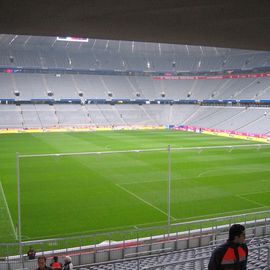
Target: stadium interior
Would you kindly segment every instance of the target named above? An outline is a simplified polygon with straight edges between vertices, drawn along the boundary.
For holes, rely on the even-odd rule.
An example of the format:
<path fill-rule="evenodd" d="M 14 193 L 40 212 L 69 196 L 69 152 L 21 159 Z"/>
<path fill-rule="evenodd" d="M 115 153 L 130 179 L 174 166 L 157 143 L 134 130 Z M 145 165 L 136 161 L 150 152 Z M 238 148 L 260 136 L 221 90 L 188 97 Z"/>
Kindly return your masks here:
<path fill-rule="evenodd" d="M 58 28 L 60 36 L 53 36 L 53 32 L 39 32 L 39 36 L 27 32 L 22 22 L 23 33 L 19 30 L 19 34 L 0 34 L 0 138 L 14 138 L 14 146 L 18 137 L 27 133 L 36 135 L 95 133 L 109 132 L 142 131 L 170 130 L 187 134 L 210 135 L 214 138 L 220 136 L 232 141 L 219 146 L 239 153 L 248 162 L 245 152 L 240 153 L 240 147 L 251 147 L 253 158 L 264 161 L 256 164 L 257 168 L 250 166 L 258 175 L 261 171 L 267 176 L 258 184 L 260 192 L 246 194 L 264 193 L 263 202 L 238 195 L 247 203 L 253 203 L 257 208 L 244 208 L 239 211 L 220 212 L 200 218 L 188 219 L 179 222 L 153 201 L 149 200 L 128 189 L 121 182 L 115 185 L 147 205 L 168 216 L 169 222 L 158 226 L 138 226 L 126 227 L 122 230 L 115 230 L 85 235 L 77 231 L 71 236 L 64 234 L 57 237 L 23 238 L 20 226 L 20 177 L 18 161 L 20 157 L 16 148 L 9 151 L 17 152 L 17 159 L 12 166 L 7 160 L 6 168 L 14 170 L 12 177 L 17 177 L 18 194 L 13 192 L 14 183 L 10 185 L 2 179 L 9 175 L 0 171 L 0 218 L 2 209 L 8 209 L 5 219 L 10 221 L 16 239 L 10 242 L 0 236 L 0 270 L 34 270 L 37 266 L 37 259 L 29 260 L 26 253 L 30 246 L 34 247 L 37 255 L 45 255 L 50 261 L 56 254 L 62 263 L 65 256 L 69 255 L 76 270 L 162 270 L 207 270 L 212 250 L 227 239 L 229 227 L 236 222 L 246 226 L 246 236 L 249 249 L 248 270 L 270 270 L 270 226 L 269 191 L 269 172 L 263 167 L 267 161 L 269 151 L 267 147 L 270 142 L 270 50 L 260 38 L 251 48 L 246 44 L 237 47 L 241 39 L 231 43 L 234 48 L 221 48 L 222 39 L 199 46 L 191 40 L 187 45 L 169 37 L 164 41 L 161 36 L 154 34 L 148 38 L 126 36 L 129 40 L 121 40 L 112 32 L 114 39 L 103 29 L 99 38 L 66 37 L 65 32 Z M 83 153 L 50 153 L 50 148 L 43 153 L 36 152 L 30 156 L 26 145 L 24 158 L 46 155 L 54 157 L 54 165 L 67 155 L 80 155 Z M 122 147 L 119 139 L 119 148 L 110 148 L 109 144 L 87 152 L 109 150 L 105 153 L 129 151 Z M 200 155 L 204 147 L 217 147 L 215 142 L 204 145 L 195 145 L 196 155 Z M 207 170 L 198 172 L 197 178 L 213 172 L 211 165 Z M 1 154 L 0 159 L 4 164 L 6 156 Z M 0 225 L 0 233 L 5 232 L 4 225 Z M 169 180 L 171 170 L 169 157 Z M 148 35 L 147 26 L 143 35 Z M 88 164 L 90 172 L 95 170 Z M 209 183 L 205 188 L 212 190 Z M 12 25 L 7 30 L 12 33 Z M 18 220 L 13 219 L 18 213 Z M 142 151 L 131 149 L 136 153 Z M 170 145 L 167 150 L 170 156 Z M 168 205 L 170 209 L 170 193 Z"/>
<path fill-rule="evenodd" d="M 16 132 L 43 132 L 57 130 L 95 130 L 107 128 L 114 129 L 154 128 L 177 126 L 183 126 L 248 134 L 254 134 L 268 138 L 270 131 L 269 123 L 270 111 L 269 107 L 270 93 L 268 71 L 270 64 L 270 52 L 197 46 L 93 39 L 69 40 L 65 38 L 7 35 L 1 34 L 0 39 L 1 50 L 0 69 L 1 102 L 0 109 L 0 126 L 3 133 Z M 212 233 L 201 234 L 189 230 L 190 237 L 178 239 L 156 240 L 147 246 L 142 243 L 143 248 L 121 246 L 109 243 L 109 251 L 104 251 L 105 248 L 95 247 L 97 253 L 71 253 L 75 265 L 80 265 L 80 269 L 205 269 L 214 246 Z M 250 236 L 254 253 L 251 253 L 250 269 L 268 269 L 269 255 L 268 237 L 269 229 L 268 218 L 254 222 L 265 222 L 260 226 L 250 225 Z M 24 267 L 32 270 L 35 266 L 35 262 L 25 262 Z M 16 263 L 8 257 L 7 267 L 14 267 Z M 218 229 L 224 235 L 224 227 Z M 215 240 L 219 238 L 219 234 L 215 232 Z M 118 253 L 124 252 L 122 256 L 117 256 L 116 249 Z M 5 270 L 5 263 L 0 266 Z M 57 249 L 56 253 L 64 254 Z"/>

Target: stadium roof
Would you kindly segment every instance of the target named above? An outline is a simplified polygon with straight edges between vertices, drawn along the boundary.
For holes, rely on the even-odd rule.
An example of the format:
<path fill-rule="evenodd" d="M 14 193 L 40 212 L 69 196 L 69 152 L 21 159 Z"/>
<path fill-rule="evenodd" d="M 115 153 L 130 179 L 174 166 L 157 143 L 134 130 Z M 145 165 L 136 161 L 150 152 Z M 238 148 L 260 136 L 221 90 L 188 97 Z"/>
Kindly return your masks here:
<path fill-rule="evenodd" d="M 134 1 L 128 0 L 29 0 L 9 0 L 0 2 L 1 15 L 0 20 L 0 33 L 9 34 L 59 36 L 75 36 L 95 38 L 129 40 L 198 45 L 261 50 L 270 50 L 270 37 L 269 33 L 270 25 L 270 0 L 264 0 L 138 0 Z"/>

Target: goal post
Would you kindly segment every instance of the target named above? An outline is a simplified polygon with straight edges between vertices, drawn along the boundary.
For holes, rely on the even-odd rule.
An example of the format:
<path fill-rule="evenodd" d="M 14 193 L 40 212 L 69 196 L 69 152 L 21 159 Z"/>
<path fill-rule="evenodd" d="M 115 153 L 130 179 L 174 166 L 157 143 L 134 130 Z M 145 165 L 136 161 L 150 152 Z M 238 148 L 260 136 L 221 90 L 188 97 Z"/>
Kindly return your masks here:
<path fill-rule="evenodd" d="M 267 169 L 261 164 L 260 155 L 264 156 L 266 163 L 270 160 L 270 144 L 244 144 L 242 145 L 234 145 L 199 147 L 175 148 L 171 145 L 163 148 L 86 152 L 71 153 L 27 154 L 17 153 L 16 159 L 18 202 L 18 241 L 20 245 L 25 240 L 24 223 L 24 212 L 29 217 L 31 211 L 22 209 L 22 200 L 27 187 L 26 182 L 29 178 L 33 178 L 34 187 L 31 191 L 34 201 L 31 207 L 37 207 L 34 211 L 35 217 L 41 217 L 35 213 L 39 208 L 39 199 L 42 195 L 43 190 L 53 196 L 59 192 L 59 201 L 56 197 L 54 206 L 60 216 L 61 211 L 57 207 L 65 210 L 69 209 L 76 218 L 78 223 L 83 222 L 84 215 L 78 214 L 88 212 L 88 217 L 95 226 L 93 230 L 77 231 L 77 233 L 92 233 L 120 228 L 124 229 L 158 225 L 168 225 L 168 233 L 171 233 L 170 229 L 172 224 L 184 221 L 239 213 L 250 210 L 254 211 L 267 209 L 267 200 L 258 199 L 252 194 L 247 194 L 250 187 L 244 187 L 245 193 L 234 192 L 230 195 L 229 184 L 237 190 L 245 184 L 239 177 L 235 183 L 229 179 L 225 181 L 219 180 L 229 176 L 229 171 L 246 168 L 246 172 L 258 173 L 263 168 Z M 240 203 L 239 209 L 234 209 L 232 205 L 221 211 L 223 207 L 215 205 L 219 200 L 232 198 L 237 199 Z M 81 190 L 82 196 L 87 199 L 87 192 L 91 192 L 92 200 L 83 200 L 83 212 L 79 207 L 80 200 L 67 200 L 67 196 L 76 197 Z M 269 179 L 264 179 L 257 188 L 256 192 L 269 191 L 268 186 Z M 46 212 L 43 207 L 45 221 L 50 219 L 50 211 L 54 211 L 54 208 L 48 208 Z M 237 159 L 242 158 L 245 163 L 254 160 L 254 164 L 245 166 Z M 57 234 L 44 233 L 43 237 L 57 237 Z M 116 224 L 125 215 L 126 224 Z M 116 221 L 110 221 L 109 214 L 119 208 L 112 216 Z M 216 171 L 212 168 L 220 161 L 220 166 Z M 59 216 L 59 224 L 65 221 L 64 217 Z M 102 222 L 110 223 L 108 227 L 102 226 Z M 224 186 L 220 197 L 218 193 L 222 188 L 218 184 Z M 227 172 L 221 173 L 222 164 Z M 90 211 L 94 211 L 100 216 L 94 216 Z M 142 214 L 142 221 L 135 220 Z M 252 152 L 251 159 L 247 161 L 248 155 Z M 66 205 L 61 203 L 62 195 Z M 255 184 L 248 178 L 246 182 Z M 134 215 L 129 215 L 128 211 L 133 211 Z M 68 189 L 69 193 L 65 194 L 64 190 Z M 74 182 L 78 180 L 78 188 Z M 76 222 L 71 221 L 75 228 Z M 30 239 L 36 239 L 29 234 Z M 49 190 L 55 186 L 56 190 Z M 42 179 L 42 184 L 38 183 Z M 62 215 L 66 215 L 67 211 Z"/>

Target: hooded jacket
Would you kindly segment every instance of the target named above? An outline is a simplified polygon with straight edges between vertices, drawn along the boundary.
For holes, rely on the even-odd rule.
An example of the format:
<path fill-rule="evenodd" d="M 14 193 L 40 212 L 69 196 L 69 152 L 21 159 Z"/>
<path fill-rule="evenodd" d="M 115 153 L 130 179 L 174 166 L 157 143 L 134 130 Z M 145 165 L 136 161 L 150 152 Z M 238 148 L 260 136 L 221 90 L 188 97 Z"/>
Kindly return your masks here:
<path fill-rule="evenodd" d="M 228 240 L 228 241 L 215 249 L 210 259 L 208 267 L 208 270 L 245 270 L 247 269 L 247 265 L 248 249 L 246 244 L 236 244 Z"/>

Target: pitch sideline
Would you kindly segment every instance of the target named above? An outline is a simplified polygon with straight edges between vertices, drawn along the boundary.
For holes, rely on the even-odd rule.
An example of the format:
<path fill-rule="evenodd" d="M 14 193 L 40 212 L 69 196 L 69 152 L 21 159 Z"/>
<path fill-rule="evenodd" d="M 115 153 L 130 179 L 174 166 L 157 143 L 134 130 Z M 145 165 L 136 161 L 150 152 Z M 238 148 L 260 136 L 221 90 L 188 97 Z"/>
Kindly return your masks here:
<path fill-rule="evenodd" d="M 0 195 L 1 193 L 4 201 L 5 207 L 7 211 L 11 225 L 12 229 L 13 232 L 16 240 L 17 240 L 17 236 L 15 228 L 11 215 L 7 202 L 5 194 L 3 188 L 1 180 L 0 183 Z"/>

